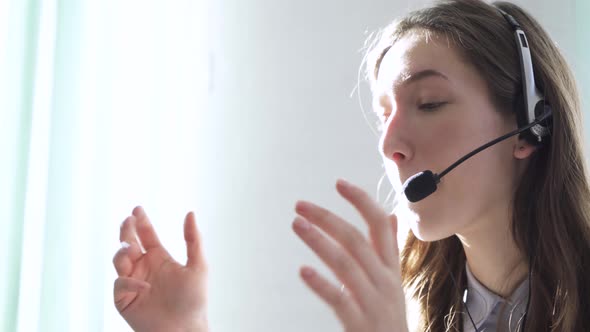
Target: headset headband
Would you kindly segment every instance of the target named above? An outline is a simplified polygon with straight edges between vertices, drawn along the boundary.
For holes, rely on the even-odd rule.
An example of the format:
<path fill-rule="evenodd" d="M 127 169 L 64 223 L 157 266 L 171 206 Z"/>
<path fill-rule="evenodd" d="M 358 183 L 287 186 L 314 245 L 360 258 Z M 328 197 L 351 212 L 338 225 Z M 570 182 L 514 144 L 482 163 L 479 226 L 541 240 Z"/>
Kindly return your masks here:
<path fill-rule="evenodd" d="M 525 116 L 527 123 L 519 123 L 519 127 L 533 123 L 536 119 L 547 113 L 551 113 L 551 109 L 545 101 L 543 94 L 537 88 L 535 84 L 534 74 L 529 44 L 525 34 L 520 25 L 511 15 L 500 9 L 498 9 L 503 16 L 513 29 L 519 54 L 522 78 L 524 107 Z M 539 124 L 532 126 L 528 134 L 523 136 L 532 144 L 539 144 L 543 141 L 543 137 L 550 135 L 549 128 Z"/>

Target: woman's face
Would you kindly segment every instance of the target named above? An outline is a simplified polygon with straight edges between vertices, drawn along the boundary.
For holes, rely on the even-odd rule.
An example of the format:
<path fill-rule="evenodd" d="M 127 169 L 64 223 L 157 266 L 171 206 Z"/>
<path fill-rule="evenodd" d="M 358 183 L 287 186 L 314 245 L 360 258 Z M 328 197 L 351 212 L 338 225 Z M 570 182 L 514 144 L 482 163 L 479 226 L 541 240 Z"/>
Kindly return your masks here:
<path fill-rule="evenodd" d="M 446 39 L 432 35 L 427 38 L 425 33 L 418 30 L 410 32 L 392 46 L 385 56 L 380 66 L 378 79 L 374 88 L 373 106 L 383 124 L 380 149 L 389 178 L 397 192 L 408 177 L 424 170 L 431 170 L 435 173 L 439 173 L 470 151 L 497 137 L 516 129 L 515 117 L 498 112 L 492 104 L 485 82 L 472 65 L 466 62 Z M 522 145 L 518 138 L 513 137 L 481 152 L 468 160 L 443 177 L 436 192 L 423 200 L 415 203 L 401 202 L 405 217 L 417 238 L 426 241 L 434 241 L 459 233 L 472 231 L 482 225 L 500 221 L 505 222 L 510 219 L 511 202 L 520 168 L 518 150 Z"/>

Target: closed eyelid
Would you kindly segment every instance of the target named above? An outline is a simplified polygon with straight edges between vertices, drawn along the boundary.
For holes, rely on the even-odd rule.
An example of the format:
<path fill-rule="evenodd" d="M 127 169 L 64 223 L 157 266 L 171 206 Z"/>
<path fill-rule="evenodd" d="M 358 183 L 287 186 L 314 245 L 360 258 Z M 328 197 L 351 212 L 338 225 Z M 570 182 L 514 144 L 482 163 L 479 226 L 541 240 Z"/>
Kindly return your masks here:
<path fill-rule="evenodd" d="M 421 111 L 426 111 L 430 112 L 431 111 L 436 110 L 448 104 L 448 102 L 442 101 L 440 102 L 431 102 L 423 103 L 418 105 L 418 109 L 423 110 Z"/>
<path fill-rule="evenodd" d="M 455 94 L 452 89 L 450 89 L 445 86 L 439 86 L 427 86 L 420 88 L 416 90 L 413 99 L 417 104 L 430 103 L 435 103 L 449 100 L 454 98 Z"/>
<path fill-rule="evenodd" d="M 453 90 L 448 87 L 444 82 L 449 82 L 445 79 L 444 81 L 439 78 L 431 76 L 426 76 L 425 79 L 420 79 L 414 84 L 403 87 L 398 87 L 398 91 L 390 91 L 384 92 L 373 99 L 373 111 L 381 118 L 385 114 L 389 115 L 395 111 L 397 104 L 420 108 L 420 105 L 427 104 L 432 104 L 447 103 L 452 100 L 454 95 Z M 427 77 L 432 77 L 435 79 L 429 80 Z"/>

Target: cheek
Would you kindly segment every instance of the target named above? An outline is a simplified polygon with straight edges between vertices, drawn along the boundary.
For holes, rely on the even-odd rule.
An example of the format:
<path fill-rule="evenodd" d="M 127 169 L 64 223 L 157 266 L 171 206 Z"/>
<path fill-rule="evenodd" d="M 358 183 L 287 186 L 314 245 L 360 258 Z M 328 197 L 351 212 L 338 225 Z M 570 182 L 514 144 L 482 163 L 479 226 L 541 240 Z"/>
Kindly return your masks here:
<path fill-rule="evenodd" d="M 414 142 L 416 150 L 416 158 L 415 163 L 424 168 L 439 173 L 449 166 L 462 156 L 460 151 L 465 151 L 464 147 L 469 136 L 465 129 L 465 125 L 459 125 L 459 119 L 452 115 L 443 114 L 432 119 L 423 119 L 419 132 L 414 135 Z"/>
<path fill-rule="evenodd" d="M 481 219 L 487 220 L 486 216 L 495 216 L 499 213 L 505 213 L 510 207 L 509 203 L 514 193 L 515 169 L 511 168 L 511 162 L 506 157 L 506 147 L 499 146 L 498 148 L 483 152 L 462 164 L 445 176 L 439 185 L 437 191 L 427 198 L 417 203 L 407 205 L 408 212 L 404 213 L 405 220 L 407 220 L 415 235 L 420 239 L 426 241 L 436 241 L 454 235 Z"/>
<path fill-rule="evenodd" d="M 511 154 L 511 148 L 509 144 L 494 146 L 478 155 L 474 156 L 472 160 L 467 161 L 463 167 L 457 169 L 457 173 L 450 180 L 454 181 L 452 186 L 456 188 L 455 199 L 461 203 L 461 208 L 467 209 L 471 208 L 479 215 L 485 214 L 492 209 L 505 208 L 513 198 L 516 178 L 516 165 Z"/>

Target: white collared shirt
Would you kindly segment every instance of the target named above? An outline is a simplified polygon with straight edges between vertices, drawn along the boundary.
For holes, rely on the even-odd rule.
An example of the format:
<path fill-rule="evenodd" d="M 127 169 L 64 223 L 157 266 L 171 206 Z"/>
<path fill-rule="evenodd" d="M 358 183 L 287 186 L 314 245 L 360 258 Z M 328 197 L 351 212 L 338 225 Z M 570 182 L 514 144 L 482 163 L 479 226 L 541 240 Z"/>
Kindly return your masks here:
<path fill-rule="evenodd" d="M 526 309 L 528 295 L 529 281 L 527 277 L 515 290 L 509 298 L 504 298 L 492 292 L 483 285 L 475 278 L 466 263 L 466 272 L 468 285 L 468 289 L 466 305 L 467 306 L 475 324 L 480 332 L 514 332 L 518 331 L 519 321 L 524 314 Z M 473 325 L 466 311 L 463 314 L 463 332 L 475 332 Z"/>

